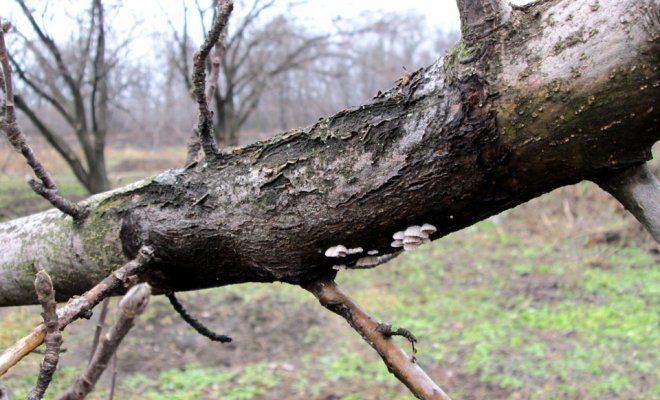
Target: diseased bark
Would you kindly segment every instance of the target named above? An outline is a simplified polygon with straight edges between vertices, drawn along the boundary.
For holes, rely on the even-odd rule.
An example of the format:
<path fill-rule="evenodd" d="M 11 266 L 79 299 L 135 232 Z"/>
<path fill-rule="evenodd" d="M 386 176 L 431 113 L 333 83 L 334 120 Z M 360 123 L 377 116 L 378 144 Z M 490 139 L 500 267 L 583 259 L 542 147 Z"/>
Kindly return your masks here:
<path fill-rule="evenodd" d="M 411 225 L 430 223 L 438 228 L 433 240 L 561 186 L 587 179 L 599 179 L 650 159 L 650 146 L 659 139 L 658 124 L 660 11 L 652 0 L 600 0 L 598 8 L 588 1 L 553 0 L 510 10 L 505 23 L 494 26 L 484 48 L 481 41 L 461 42 L 442 61 L 415 73 L 396 87 L 360 107 L 342 111 L 306 129 L 290 131 L 270 141 L 255 144 L 186 169 L 171 170 L 152 179 L 89 199 L 90 216 L 78 225 L 55 210 L 0 224 L 0 240 L 6 247 L 0 254 L 0 305 L 30 304 L 35 301 L 29 290 L 32 264 L 43 266 L 52 277 L 60 300 L 79 294 L 131 258 L 142 244 L 154 247 L 157 256 L 146 277 L 156 292 L 180 291 L 252 281 L 302 284 L 332 275 L 335 262 L 323 254 L 331 246 L 363 247 L 365 254 L 350 255 L 340 262 L 350 268 L 372 249 L 385 256 L 398 250 L 390 247 L 391 235 Z"/>

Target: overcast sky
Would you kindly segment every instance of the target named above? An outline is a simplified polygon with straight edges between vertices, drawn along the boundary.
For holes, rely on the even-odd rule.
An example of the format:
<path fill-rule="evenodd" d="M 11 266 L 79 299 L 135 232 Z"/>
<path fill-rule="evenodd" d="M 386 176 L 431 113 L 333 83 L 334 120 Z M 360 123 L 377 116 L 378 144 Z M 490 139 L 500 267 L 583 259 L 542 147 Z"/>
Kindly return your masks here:
<path fill-rule="evenodd" d="M 333 20 L 339 16 L 348 19 L 356 17 L 366 12 L 402 12 L 411 11 L 425 15 L 429 29 L 458 30 L 460 24 L 455 0 L 308 0 L 303 4 L 296 6 L 293 12 L 306 25 L 314 29 L 330 29 Z M 180 0 L 106 0 L 106 7 L 116 5 L 118 13 L 114 21 L 116 31 L 133 30 L 133 53 L 143 53 L 148 47 L 147 41 L 142 41 L 153 31 L 170 32 L 164 15 L 168 15 L 179 27 L 183 12 Z M 52 1 L 48 2 L 32 0 L 28 3 L 39 10 L 34 14 L 38 17 L 43 4 L 50 4 L 50 18 L 46 18 L 46 30 L 57 39 L 66 38 L 75 27 L 67 17 L 89 8 L 90 0 Z M 0 16 L 11 19 L 29 37 L 31 33 L 14 0 L 0 0 Z M 202 37 L 197 17 L 190 9 L 189 14 L 189 26 L 192 37 Z M 235 0 L 235 14 L 241 15 L 245 10 L 244 1 L 250 4 L 252 0 Z M 284 11 L 288 0 L 277 0 L 274 12 Z M 210 4 L 211 0 L 199 0 L 200 4 Z M 531 0 L 515 0 L 514 3 L 525 3 Z M 194 2 L 189 0 L 189 8 L 194 8 Z M 132 26 L 139 20 L 137 28 Z"/>

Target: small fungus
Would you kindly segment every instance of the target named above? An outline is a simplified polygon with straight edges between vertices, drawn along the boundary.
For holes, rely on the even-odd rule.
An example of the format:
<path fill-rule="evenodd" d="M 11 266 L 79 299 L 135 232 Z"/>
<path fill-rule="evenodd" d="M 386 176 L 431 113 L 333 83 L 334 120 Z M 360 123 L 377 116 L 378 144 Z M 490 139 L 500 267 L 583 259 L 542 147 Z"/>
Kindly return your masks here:
<path fill-rule="evenodd" d="M 329 248 L 325 251 L 325 255 L 326 257 L 335 258 L 341 258 L 346 257 L 347 253 L 348 255 L 348 250 L 345 246 L 341 245 L 337 245 Z"/>

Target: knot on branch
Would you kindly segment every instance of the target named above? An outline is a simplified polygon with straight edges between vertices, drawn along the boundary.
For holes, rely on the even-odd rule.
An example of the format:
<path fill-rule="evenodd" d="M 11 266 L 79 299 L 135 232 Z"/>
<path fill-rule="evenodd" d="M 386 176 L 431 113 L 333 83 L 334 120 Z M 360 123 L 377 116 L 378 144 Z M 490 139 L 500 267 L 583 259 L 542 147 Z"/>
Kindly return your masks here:
<path fill-rule="evenodd" d="M 505 23 L 507 22 L 511 11 L 511 7 L 506 0 L 457 0 L 461 23 L 462 37 L 466 44 L 471 45 L 488 36 Z"/>
<path fill-rule="evenodd" d="M 383 323 L 379 323 L 376 329 L 379 332 L 386 338 L 390 338 L 393 336 L 399 336 L 403 337 L 408 340 L 412 347 L 413 354 L 416 354 L 417 352 L 415 345 L 418 341 L 415 335 L 409 330 L 405 328 L 401 328 L 393 329 L 393 325 Z M 414 355 L 413 360 L 414 362 Z"/>

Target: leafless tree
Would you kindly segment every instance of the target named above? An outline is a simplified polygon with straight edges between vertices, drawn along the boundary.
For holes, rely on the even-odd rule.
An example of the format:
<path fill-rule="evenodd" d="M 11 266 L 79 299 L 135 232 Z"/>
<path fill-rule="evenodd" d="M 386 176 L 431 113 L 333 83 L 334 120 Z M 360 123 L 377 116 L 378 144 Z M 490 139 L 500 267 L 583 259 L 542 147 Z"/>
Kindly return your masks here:
<path fill-rule="evenodd" d="M 108 130 L 109 96 L 108 75 L 116 59 L 109 58 L 106 43 L 106 16 L 102 0 L 92 0 L 87 15 L 78 17 L 80 35 L 62 47 L 46 31 L 44 26 L 38 22 L 29 5 L 23 0 L 16 0 L 36 37 L 31 39 L 19 31 L 19 35 L 28 53 L 22 60 L 12 57 L 11 62 L 18 78 L 31 93 L 54 110 L 65 123 L 65 127 L 58 132 L 45 119 L 39 109 L 30 104 L 23 96 L 16 96 L 16 106 L 32 123 L 36 129 L 67 163 L 77 178 L 90 193 L 97 193 L 110 188 L 105 162 L 105 147 Z M 74 133 L 76 145 L 71 145 L 66 138 Z M 79 146 L 82 151 L 82 157 L 75 150 Z"/>
<path fill-rule="evenodd" d="M 329 57 L 327 44 L 331 36 L 327 33 L 314 34 L 298 24 L 291 14 L 280 14 L 269 19 L 263 16 L 273 9 L 276 2 L 272 0 L 251 0 L 241 3 L 247 11 L 230 25 L 225 40 L 225 50 L 220 60 L 220 81 L 213 96 L 215 120 L 214 129 L 216 137 L 220 144 L 233 147 L 238 144 L 239 132 L 257 108 L 263 96 L 272 85 L 289 71 L 306 68 L 312 61 Z M 189 91 L 193 88 L 190 78 L 192 41 L 189 36 L 186 18 L 188 11 L 184 0 L 184 22 L 180 28 L 170 21 L 173 32 L 174 50 L 169 55 Z M 202 28 L 208 10 L 196 1 L 194 12 L 200 17 Z M 210 61 L 207 68 L 211 69 Z"/>
<path fill-rule="evenodd" d="M 356 26 L 364 27 L 356 37 L 351 37 L 349 45 L 343 40 L 333 40 L 328 43 L 329 53 L 336 56 L 311 61 L 305 68 L 286 71 L 283 75 L 269 84 L 272 89 L 264 94 L 257 110 L 244 127 L 249 131 L 269 132 L 275 129 L 285 130 L 314 123 L 318 115 L 328 114 L 335 110 L 360 104 L 375 96 L 383 88 L 393 85 L 404 73 L 405 69 L 413 71 L 432 62 L 458 40 L 457 31 L 429 30 L 424 16 L 418 13 L 408 12 L 395 14 L 372 13 L 349 21 Z M 340 30 L 348 31 L 348 27 Z"/>

